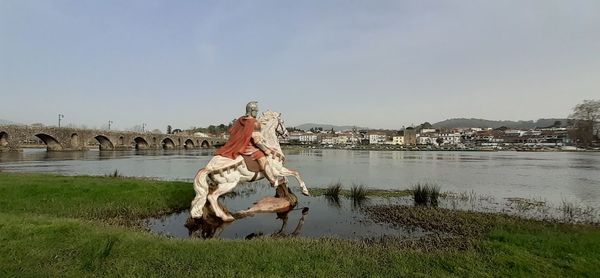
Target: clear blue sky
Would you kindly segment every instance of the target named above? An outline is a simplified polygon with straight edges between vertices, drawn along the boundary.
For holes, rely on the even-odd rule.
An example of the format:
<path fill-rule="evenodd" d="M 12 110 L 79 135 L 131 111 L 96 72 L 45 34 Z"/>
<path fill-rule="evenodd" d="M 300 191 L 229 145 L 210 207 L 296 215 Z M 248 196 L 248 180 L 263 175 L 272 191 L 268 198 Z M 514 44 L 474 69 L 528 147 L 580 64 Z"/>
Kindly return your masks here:
<path fill-rule="evenodd" d="M 17 122 L 55 124 L 58 112 L 65 115 L 64 122 L 99 127 L 112 120 L 116 128 L 125 129 L 141 123 L 164 130 L 167 124 L 182 128 L 227 122 L 243 113 L 247 101 L 258 100 L 260 107 L 283 112 L 288 126 L 310 122 L 392 128 L 429 121 L 434 122 L 454 117 L 470 117 L 512 120 L 567 116 L 574 105 L 585 99 L 600 99 L 600 1 L 519 0 L 515 1 L 325 1 L 152 1 L 54 1 L 0 0 L 0 118 Z"/>

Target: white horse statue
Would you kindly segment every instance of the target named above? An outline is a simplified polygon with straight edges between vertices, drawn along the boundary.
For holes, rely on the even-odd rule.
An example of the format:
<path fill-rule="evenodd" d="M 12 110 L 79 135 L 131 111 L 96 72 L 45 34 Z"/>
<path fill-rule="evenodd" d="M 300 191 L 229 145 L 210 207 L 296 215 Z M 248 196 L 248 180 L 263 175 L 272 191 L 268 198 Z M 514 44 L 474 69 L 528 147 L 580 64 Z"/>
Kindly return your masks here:
<path fill-rule="evenodd" d="M 201 219 L 203 211 L 207 199 L 216 216 L 227 222 L 235 220 L 232 215 L 222 210 L 218 203 L 219 196 L 229 192 L 235 188 L 238 184 L 248 182 L 259 180 L 265 177 L 263 174 L 250 171 L 247 167 L 242 156 L 232 159 L 221 156 L 214 156 L 205 167 L 199 170 L 194 179 L 194 188 L 196 195 L 191 204 L 191 217 L 195 219 Z M 261 132 L 265 143 L 269 148 L 273 150 L 273 154 L 268 156 L 268 167 L 271 167 L 277 182 L 280 177 L 294 176 L 302 189 L 303 195 L 310 196 L 309 192 L 304 182 L 297 171 L 291 170 L 283 166 L 284 156 L 278 140 L 278 136 L 287 137 L 288 133 L 280 117 L 281 113 L 266 111 L 257 119 L 261 126 Z M 210 193 L 209 186 L 214 189 Z"/>

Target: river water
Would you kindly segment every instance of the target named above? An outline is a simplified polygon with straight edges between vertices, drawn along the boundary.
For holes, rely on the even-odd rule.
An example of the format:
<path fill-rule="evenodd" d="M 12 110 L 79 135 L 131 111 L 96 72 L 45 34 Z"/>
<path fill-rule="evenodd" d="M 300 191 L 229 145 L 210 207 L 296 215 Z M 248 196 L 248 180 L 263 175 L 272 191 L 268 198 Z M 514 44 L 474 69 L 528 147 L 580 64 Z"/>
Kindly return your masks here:
<path fill-rule="evenodd" d="M 600 153 L 540 152 L 445 152 L 427 151 L 421 152 L 332 150 L 304 149 L 300 150 L 285 150 L 287 167 L 299 170 L 309 187 L 325 187 L 330 183 L 341 181 L 347 189 L 353 184 L 382 189 L 406 189 L 417 183 L 429 182 L 438 184 L 442 191 L 469 192 L 501 198 L 524 197 L 544 200 L 557 205 L 564 201 L 600 208 Z M 136 177 L 148 177 L 169 180 L 191 180 L 197 170 L 205 165 L 212 156 L 213 150 L 128 151 L 118 152 L 47 152 L 43 149 L 27 149 L 20 153 L 0 153 L 0 172 L 48 172 L 69 175 L 106 175 L 118 170 L 122 175 Z M 292 178 L 290 186 L 298 192 L 296 185 Z"/>

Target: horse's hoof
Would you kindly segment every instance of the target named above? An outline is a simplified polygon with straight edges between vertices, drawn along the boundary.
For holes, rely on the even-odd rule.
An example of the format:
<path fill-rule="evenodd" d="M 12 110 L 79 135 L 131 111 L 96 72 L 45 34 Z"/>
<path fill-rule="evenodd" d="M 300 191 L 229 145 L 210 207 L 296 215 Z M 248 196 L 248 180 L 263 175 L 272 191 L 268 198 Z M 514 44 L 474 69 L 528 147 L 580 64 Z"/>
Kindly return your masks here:
<path fill-rule="evenodd" d="M 230 215 L 227 215 L 221 218 L 224 222 L 232 222 L 236 219 L 234 217 Z"/>

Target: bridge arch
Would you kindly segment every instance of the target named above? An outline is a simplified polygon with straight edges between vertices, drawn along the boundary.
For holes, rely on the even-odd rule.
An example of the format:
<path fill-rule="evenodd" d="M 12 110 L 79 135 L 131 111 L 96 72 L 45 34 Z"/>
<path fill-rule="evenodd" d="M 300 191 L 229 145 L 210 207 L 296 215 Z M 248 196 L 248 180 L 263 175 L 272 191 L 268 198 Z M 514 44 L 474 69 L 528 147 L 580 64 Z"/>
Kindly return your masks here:
<path fill-rule="evenodd" d="M 119 146 L 123 146 L 124 144 L 124 137 L 122 136 L 120 136 L 118 140 L 118 144 Z"/>
<path fill-rule="evenodd" d="M 43 133 L 39 133 L 34 135 L 37 137 L 45 143 L 48 151 L 58 151 L 63 149 L 62 145 L 53 136 Z"/>
<path fill-rule="evenodd" d="M 175 148 L 175 144 L 172 139 L 167 137 L 162 140 L 162 145 L 163 149 L 171 149 Z"/>
<path fill-rule="evenodd" d="M 208 140 L 203 140 L 200 145 L 201 148 L 209 148 L 210 146 L 210 142 L 209 144 Z"/>
<path fill-rule="evenodd" d="M 1 132 L 0 133 L 0 147 L 4 147 L 8 146 L 9 142 L 7 141 L 9 140 L 8 133 L 7 133 L 3 131 Z"/>
<path fill-rule="evenodd" d="M 195 147 L 194 143 L 192 139 L 187 139 L 184 144 L 185 149 L 193 149 Z"/>
<path fill-rule="evenodd" d="M 109 138 L 103 135 L 98 135 L 94 137 L 99 143 L 99 149 L 102 150 L 112 150 L 114 149 L 114 145 L 110 140 Z"/>
<path fill-rule="evenodd" d="M 135 148 L 137 150 L 147 149 L 149 148 L 149 144 L 148 143 L 144 138 L 140 137 L 136 137 L 134 138 Z"/>

